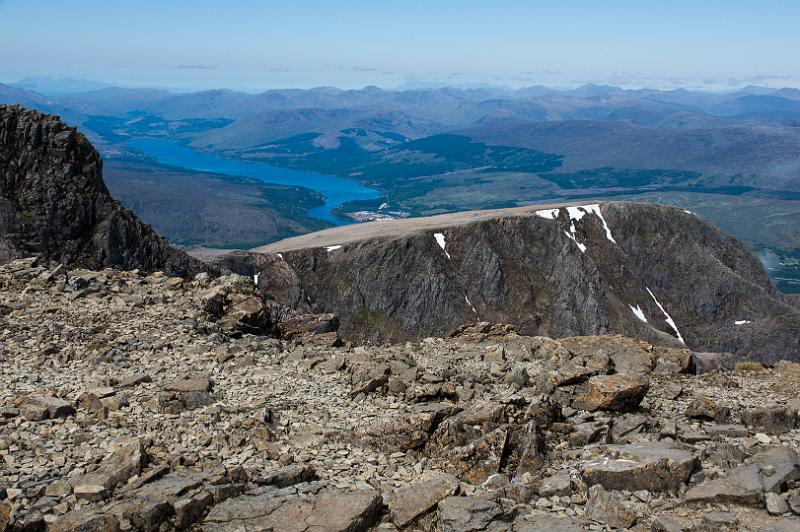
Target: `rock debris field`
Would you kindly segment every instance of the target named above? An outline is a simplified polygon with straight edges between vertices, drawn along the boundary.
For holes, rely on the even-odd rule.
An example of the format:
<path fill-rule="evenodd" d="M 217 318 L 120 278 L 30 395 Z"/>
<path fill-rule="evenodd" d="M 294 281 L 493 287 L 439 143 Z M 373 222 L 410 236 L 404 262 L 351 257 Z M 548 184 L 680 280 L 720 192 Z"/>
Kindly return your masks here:
<path fill-rule="evenodd" d="M 349 346 L 316 319 L 295 318 L 295 329 L 278 339 L 249 333 L 266 310 L 247 277 L 199 275 L 192 280 L 132 272 L 73 270 L 25 259 L 0 268 L 0 530 L 101 531 L 130 530 L 312 531 L 410 530 L 458 531 L 685 530 L 800 530 L 800 433 L 797 424 L 800 365 L 783 361 L 767 368 L 753 363 L 735 365 L 731 356 L 655 346 L 619 336 L 560 339 L 521 336 L 510 326 L 485 323 L 466 325 L 448 337 L 386 346 Z"/>

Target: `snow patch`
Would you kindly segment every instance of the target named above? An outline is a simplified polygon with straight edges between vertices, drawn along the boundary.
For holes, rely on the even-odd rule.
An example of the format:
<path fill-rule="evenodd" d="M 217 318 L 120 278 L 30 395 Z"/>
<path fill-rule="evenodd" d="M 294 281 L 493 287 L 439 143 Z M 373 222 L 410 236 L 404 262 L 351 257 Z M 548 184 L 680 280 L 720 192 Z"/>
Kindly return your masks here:
<path fill-rule="evenodd" d="M 665 317 L 665 321 L 669 324 L 676 334 L 677 338 L 683 343 L 685 344 L 684 339 L 680 333 L 675 322 L 657 299 L 651 290 L 647 286 L 646 289 L 664 315 Z"/>
<path fill-rule="evenodd" d="M 594 214 L 600 219 L 606 234 L 606 238 L 612 243 L 617 244 L 605 219 L 601 211 L 599 204 L 586 204 L 588 205 L 566 207 L 570 222 L 569 232 L 565 232 L 579 247 L 583 253 L 587 250 L 586 245 L 578 242 L 576 236 L 576 229 L 575 222 L 580 221 L 586 214 Z M 538 216 L 550 219 L 556 219 L 560 209 L 551 209 L 549 210 L 542 210 L 534 212 Z"/>
<path fill-rule="evenodd" d="M 733 323 L 738 326 L 739 325 L 749 324 L 752 322 L 749 320 L 738 320 Z"/>
<path fill-rule="evenodd" d="M 639 305 L 635 307 L 631 305 L 629 305 L 629 307 L 636 317 L 640 320 L 645 323 L 649 323 Z"/>
<path fill-rule="evenodd" d="M 445 247 L 446 247 L 446 243 L 445 236 L 441 233 L 435 233 L 434 236 L 435 239 L 438 244 L 444 252 L 448 259 L 450 259 L 451 258 L 449 254 L 446 250 Z"/>
<path fill-rule="evenodd" d="M 473 312 L 477 314 L 477 312 L 475 308 L 471 303 L 466 294 L 465 296 L 465 300 L 468 305 L 469 305 Z"/>
<path fill-rule="evenodd" d="M 611 231 L 608 225 L 601 212 L 599 204 L 591 204 L 589 205 L 585 205 L 581 207 L 587 212 L 592 213 L 598 216 L 602 223 L 606 233 L 606 238 L 610 241 L 616 244 L 616 242 L 612 235 Z"/>
<path fill-rule="evenodd" d="M 254 274 L 254 285 L 257 286 L 258 286 L 260 273 L 261 272 Z"/>
<path fill-rule="evenodd" d="M 585 252 L 587 248 L 584 244 L 579 243 L 574 235 L 575 230 L 574 225 L 574 223 L 571 227 L 571 229 L 572 233 L 568 232 L 569 231 L 564 231 L 567 237 L 574 241 L 579 248 L 581 252 Z"/>
<path fill-rule="evenodd" d="M 342 248 L 342 245 L 331 245 L 333 246 L 329 246 L 325 247 L 325 248 L 327 252 L 331 252 L 338 249 Z"/>
<path fill-rule="evenodd" d="M 557 218 L 560 211 L 560 209 L 547 209 L 535 211 L 535 215 L 544 218 L 554 220 Z"/>

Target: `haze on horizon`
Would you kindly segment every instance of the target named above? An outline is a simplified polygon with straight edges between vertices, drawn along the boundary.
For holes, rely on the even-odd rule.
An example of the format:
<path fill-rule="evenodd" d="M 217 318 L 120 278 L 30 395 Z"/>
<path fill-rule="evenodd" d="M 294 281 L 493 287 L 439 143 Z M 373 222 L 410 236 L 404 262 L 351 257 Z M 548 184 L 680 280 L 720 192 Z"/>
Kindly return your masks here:
<path fill-rule="evenodd" d="M 254 91 L 270 88 L 328 86 L 348 88 L 376 85 L 388 88 L 424 82 L 454 85 L 489 84 L 516 87 L 535 85 L 570 87 L 587 83 L 610 84 L 625 87 L 726 89 L 752 84 L 776 87 L 800 87 L 800 64 L 796 59 L 800 38 L 795 26 L 800 17 L 800 2 L 773 0 L 759 3 L 740 0 L 649 2 L 625 0 L 603 3 L 586 0 L 551 2 L 500 0 L 491 3 L 471 0 L 391 3 L 358 0 L 289 2 L 234 0 L 119 1 L 83 0 L 79 2 L 0 0 L 0 19 L 7 21 L 0 37 L 0 82 L 8 83 L 30 76 L 87 78 L 125 86 L 153 86 L 183 90 L 225 88 Z"/>

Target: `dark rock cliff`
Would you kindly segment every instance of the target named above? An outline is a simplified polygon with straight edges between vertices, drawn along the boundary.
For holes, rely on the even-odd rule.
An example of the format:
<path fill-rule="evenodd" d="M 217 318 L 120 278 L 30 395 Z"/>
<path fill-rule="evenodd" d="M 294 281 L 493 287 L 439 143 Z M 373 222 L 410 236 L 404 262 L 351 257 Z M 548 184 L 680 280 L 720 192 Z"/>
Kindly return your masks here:
<path fill-rule="evenodd" d="M 445 335 L 464 323 L 478 320 L 513 324 L 526 334 L 558 337 L 619 333 L 666 345 L 686 345 L 697 350 L 729 351 L 753 359 L 800 358 L 800 314 L 773 286 L 754 253 L 695 214 L 671 207 L 628 203 L 605 203 L 581 207 L 511 209 L 487 213 L 468 213 L 336 229 L 278 242 L 260 250 L 280 254 L 295 271 L 314 312 L 333 312 L 341 318 L 341 337 L 359 342 L 381 342 Z"/>
<path fill-rule="evenodd" d="M 146 224 L 111 197 L 102 177 L 102 160 L 86 138 L 54 116 L 46 115 L 17 106 L 0 105 L 0 265 L 16 258 L 36 255 L 72 266 L 96 269 L 107 267 L 121 269 L 162 270 L 171 275 L 187 276 L 207 268 L 199 261 L 172 247 Z"/>

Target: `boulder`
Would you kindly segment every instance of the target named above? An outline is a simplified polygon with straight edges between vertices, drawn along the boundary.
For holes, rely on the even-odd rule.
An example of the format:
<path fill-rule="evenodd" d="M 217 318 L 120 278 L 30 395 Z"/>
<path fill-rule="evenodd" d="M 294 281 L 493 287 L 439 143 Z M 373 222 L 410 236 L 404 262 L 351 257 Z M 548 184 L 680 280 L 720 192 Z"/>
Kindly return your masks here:
<path fill-rule="evenodd" d="M 797 420 L 797 410 L 785 407 L 775 406 L 769 407 L 743 410 L 740 414 L 743 423 L 752 430 L 758 432 L 763 432 L 769 434 L 779 434 L 787 432 L 794 428 Z"/>
<path fill-rule="evenodd" d="M 732 371 L 735 366 L 735 359 L 733 354 L 729 353 L 703 352 L 694 352 L 692 355 L 696 375 L 717 371 Z"/>
<path fill-rule="evenodd" d="M 601 359 L 606 358 L 610 360 L 615 372 L 619 374 L 634 376 L 641 375 L 646 375 L 652 372 L 655 366 L 656 360 L 653 353 L 643 348 L 642 343 L 634 339 L 621 336 L 586 336 L 582 337 L 570 337 L 559 340 L 562 345 L 577 357 L 581 357 Z"/>
<path fill-rule="evenodd" d="M 583 477 L 589 486 L 599 484 L 607 489 L 618 490 L 637 490 L 660 491 L 675 489 L 688 482 L 691 475 L 699 466 L 699 459 L 692 453 L 680 445 L 668 442 L 649 442 L 621 445 L 610 445 L 605 448 L 605 455 L 598 459 L 583 463 L 581 468 Z"/>
<path fill-rule="evenodd" d="M 23 416 L 32 421 L 41 421 L 47 419 L 52 419 L 71 416 L 76 413 L 75 407 L 71 403 L 59 398 L 48 396 L 33 394 L 19 398 L 16 402 Z"/>
<path fill-rule="evenodd" d="M 562 472 L 544 479 L 541 484 L 538 490 L 538 494 L 542 497 L 561 496 L 569 495 L 572 491 L 571 475 L 567 472 Z"/>
<path fill-rule="evenodd" d="M 685 414 L 687 418 L 715 421 L 719 423 L 723 423 L 730 417 L 730 409 L 706 397 L 696 397 L 687 408 Z"/>
<path fill-rule="evenodd" d="M 492 501 L 475 497 L 460 497 L 450 496 L 441 501 L 438 506 L 438 529 L 442 532 L 475 532 L 484 530 L 496 519 L 502 515 L 502 509 L 498 504 Z"/>
<path fill-rule="evenodd" d="M 367 443 L 377 448 L 391 452 L 418 449 L 425 446 L 434 431 L 444 419 L 451 416 L 460 410 L 456 407 L 443 403 L 426 403 L 414 406 L 408 415 L 395 419 L 380 422 L 366 430 L 362 437 Z"/>
<path fill-rule="evenodd" d="M 765 503 L 768 513 L 772 515 L 781 515 L 789 511 L 789 508 L 784 498 L 780 494 L 770 492 L 765 495 Z"/>
<path fill-rule="evenodd" d="M 636 409 L 647 392 L 649 387 L 649 383 L 646 377 L 634 377 L 623 375 L 599 375 L 590 378 L 583 393 L 573 401 L 571 407 L 591 411 L 603 410 L 612 411 L 628 411 Z"/>
<path fill-rule="evenodd" d="M 636 523 L 637 519 L 636 513 L 621 502 L 617 496 L 607 491 L 600 485 L 594 485 L 589 490 L 588 498 L 586 506 L 586 515 L 591 519 L 615 528 L 626 529 L 631 527 Z"/>

